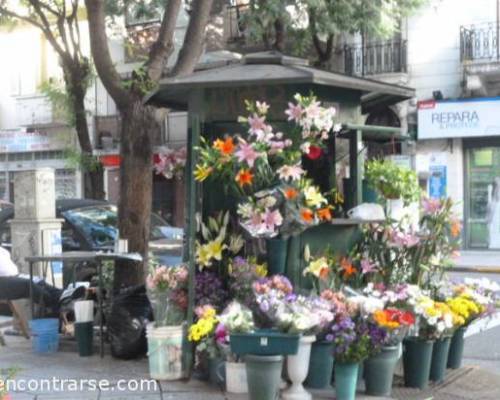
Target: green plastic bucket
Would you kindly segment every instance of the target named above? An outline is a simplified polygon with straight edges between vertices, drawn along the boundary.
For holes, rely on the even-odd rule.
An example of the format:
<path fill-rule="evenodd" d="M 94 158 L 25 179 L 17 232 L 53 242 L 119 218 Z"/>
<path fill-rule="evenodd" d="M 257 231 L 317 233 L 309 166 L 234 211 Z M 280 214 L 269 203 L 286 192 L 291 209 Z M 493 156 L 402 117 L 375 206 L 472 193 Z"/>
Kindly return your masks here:
<path fill-rule="evenodd" d="M 444 380 L 450 345 L 451 337 L 445 337 L 435 341 L 433 348 L 431 365 L 430 374 L 430 380 L 436 382 L 440 382 Z"/>
<path fill-rule="evenodd" d="M 276 238 L 271 238 L 266 240 L 266 253 L 267 261 L 268 275 L 281 275 L 285 274 L 288 249 L 288 239 Z"/>
<path fill-rule="evenodd" d="M 305 382 L 305 386 L 314 389 L 323 389 L 330 386 L 332 376 L 334 360 L 333 355 L 333 349 L 334 347 L 333 343 L 325 341 L 318 341 L 312 344 L 308 375 Z"/>
<path fill-rule="evenodd" d="M 433 347 L 434 342 L 429 340 L 423 340 L 417 337 L 409 337 L 404 340 L 403 355 L 404 381 L 406 387 L 424 389 L 428 387 Z"/>
<path fill-rule="evenodd" d="M 335 388 L 336 400 L 355 400 L 357 387 L 359 363 L 343 363 L 335 362 L 334 370 L 335 376 Z"/>
<path fill-rule="evenodd" d="M 388 346 L 382 348 L 381 352 L 365 360 L 364 365 L 364 374 L 366 394 L 372 396 L 390 396 L 392 389 L 393 378 L 396 365 L 399 358 L 399 346 Z"/>
<path fill-rule="evenodd" d="M 464 347 L 464 335 L 467 329 L 463 327 L 458 329 L 457 329 L 452 337 L 449 350 L 448 357 L 447 367 L 453 369 L 458 369 L 461 367 L 462 363 Z"/>
<path fill-rule="evenodd" d="M 80 357 L 92 356 L 93 352 L 93 321 L 88 322 L 75 322 L 75 335 L 77 342 L 78 349 Z"/>
<path fill-rule="evenodd" d="M 183 378 L 182 367 L 182 355 L 183 333 L 183 326 L 160 327 L 156 328 L 151 323 L 147 328 L 148 351 L 150 375 L 152 379 L 163 380 L 177 380 Z"/>
<path fill-rule="evenodd" d="M 281 380 L 281 376 L 283 364 L 283 356 L 277 355 L 272 356 L 252 355 L 247 355 L 245 358 L 249 396 L 249 400 L 274 400 L 278 399 Z"/>

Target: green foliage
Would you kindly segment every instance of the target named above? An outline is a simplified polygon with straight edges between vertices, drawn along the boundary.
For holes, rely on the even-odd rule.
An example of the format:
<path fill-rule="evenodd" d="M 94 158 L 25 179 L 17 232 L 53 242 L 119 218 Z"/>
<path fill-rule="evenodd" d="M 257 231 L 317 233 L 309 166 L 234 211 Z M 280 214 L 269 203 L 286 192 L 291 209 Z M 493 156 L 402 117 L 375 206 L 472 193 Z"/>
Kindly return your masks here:
<path fill-rule="evenodd" d="M 78 168 L 84 171 L 94 172 L 98 170 L 103 167 L 98 157 L 92 154 L 84 153 L 72 148 L 69 148 L 65 150 L 64 154 L 69 168 Z"/>
<path fill-rule="evenodd" d="M 6 384 L 8 381 L 13 379 L 16 374 L 20 371 L 20 368 L 15 367 L 12 367 L 8 368 L 1 368 L 0 371 L 0 400 L 4 399 L 4 397 L 8 395 L 7 390 L 7 384 Z"/>
<path fill-rule="evenodd" d="M 156 83 L 150 79 L 147 69 L 144 64 L 142 66 L 134 70 L 130 79 L 127 79 L 122 82 L 122 86 L 126 89 L 136 92 L 140 95 L 143 96 L 149 93 L 156 87 Z"/>
<path fill-rule="evenodd" d="M 70 95 L 68 92 L 66 87 L 62 81 L 52 78 L 40 84 L 39 88 L 40 92 L 48 98 L 53 107 L 55 113 L 61 116 L 70 127 L 75 127 L 76 123 L 75 118 L 75 114 Z"/>
<path fill-rule="evenodd" d="M 285 25 L 289 43 L 293 44 L 293 50 L 299 54 L 304 54 L 306 49 L 310 48 L 313 36 L 317 36 L 321 42 L 325 42 L 328 37 L 337 35 L 339 33 L 363 33 L 369 36 L 382 38 L 392 36 L 399 28 L 401 19 L 409 15 L 429 0 L 251 0 L 249 13 L 245 13 L 244 21 L 247 32 L 251 40 L 259 42 L 263 40 L 269 44 L 274 33 L 274 23 L 278 19 Z"/>
<path fill-rule="evenodd" d="M 386 199 L 396 199 L 401 198 L 406 205 L 414 201 L 418 201 L 420 197 L 421 191 L 418 185 L 418 179 L 415 171 L 398 165 L 389 160 L 379 160 L 375 159 L 367 162 L 365 166 L 365 178 L 370 186 L 377 191 Z"/>

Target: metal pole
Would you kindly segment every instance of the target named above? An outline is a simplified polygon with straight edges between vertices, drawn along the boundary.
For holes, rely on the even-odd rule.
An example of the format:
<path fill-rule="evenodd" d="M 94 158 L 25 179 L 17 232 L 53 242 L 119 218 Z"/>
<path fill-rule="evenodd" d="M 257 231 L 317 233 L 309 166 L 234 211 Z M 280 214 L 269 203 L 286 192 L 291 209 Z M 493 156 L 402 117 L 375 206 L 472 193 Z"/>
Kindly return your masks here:
<path fill-rule="evenodd" d="M 496 50 L 497 54 L 497 60 L 500 60 L 500 0 L 497 0 L 496 5 L 496 42 L 497 46 Z"/>

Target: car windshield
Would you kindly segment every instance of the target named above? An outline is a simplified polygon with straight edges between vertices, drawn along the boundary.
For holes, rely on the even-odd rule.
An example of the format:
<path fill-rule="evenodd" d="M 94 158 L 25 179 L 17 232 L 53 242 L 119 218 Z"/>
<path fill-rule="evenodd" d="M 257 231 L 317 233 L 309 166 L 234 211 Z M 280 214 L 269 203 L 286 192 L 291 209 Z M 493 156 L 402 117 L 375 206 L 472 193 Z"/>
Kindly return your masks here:
<path fill-rule="evenodd" d="M 83 232 L 84 236 L 89 239 L 94 247 L 112 246 L 117 236 L 117 207 L 113 205 L 101 205 L 68 210 L 62 214 L 74 225 Z M 152 214 L 151 219 L 151 231 L 150 240 L 157 240 L 167 238 L 161 228 L 169 226 L 167 222 L 157 215 Z"/>

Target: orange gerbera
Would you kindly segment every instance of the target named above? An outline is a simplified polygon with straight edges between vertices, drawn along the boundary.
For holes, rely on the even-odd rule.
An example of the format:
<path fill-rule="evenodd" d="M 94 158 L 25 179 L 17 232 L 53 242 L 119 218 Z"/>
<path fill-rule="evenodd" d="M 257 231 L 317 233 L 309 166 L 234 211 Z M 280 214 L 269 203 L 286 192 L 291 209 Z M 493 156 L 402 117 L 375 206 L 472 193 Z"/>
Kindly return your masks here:
<path fill-rule="evenodd" d="M 314 216 L 313 212 L 311 210 L 307 209 L 302 209 L 301 212 L 301 216 L 304 221 L 308 223 L 309 223 L 313 222 Z"/>
<path fill-rule="evenodd" d="M 229 155 L 233 153 L 235 148 L 234 141 L 233 143 L 233 138 L 229 137 L 224 140 L 218 139 L 214 141 L 213 146 L 215 148 L 221 152 L 221 154 L 225 155 Z"/>
<path fill-rule="evenodd" d="M 292 188 L 287 188 L 284 193 L 286 198 L 286 199 L 291 200 L 295 199 L 298 195 L 298 191 L 296 189 Z"/>
<path fill-rule="evenodd" d="M 324 221 L 328 221 L 332 219 L 332 216 L 331 211 L 329 207 L 324 207 L 326 208 L 319 209 L 317 212 L 317 214 L 320 220 Z"/>
<path fill-rule="evenodd" d="M 250 170 L 246 169 L 241 169 L 237 174 L 235 180 L 236 180 L 240 187 L 242 187 L 246 185 L 251 185 L 253 181 L 253 177 L 254 177 Z"/>
<path fill-rule="evenodd" d="M 348 278 L 357 272 L 357 270 L 349 260 L 345 257 L 343 257 L 340 262 L 340 267 L 342 271 L 343 269 L 343 274 L 344 278 Z"/>

